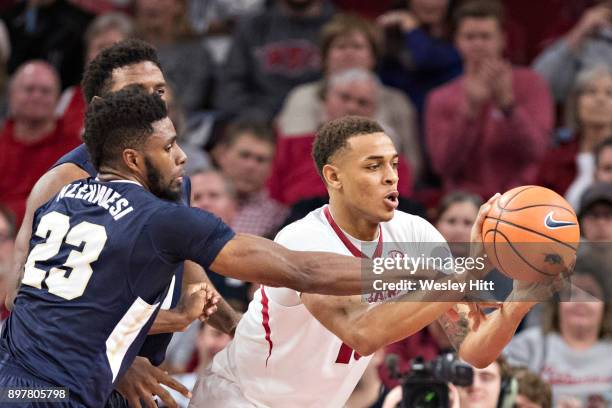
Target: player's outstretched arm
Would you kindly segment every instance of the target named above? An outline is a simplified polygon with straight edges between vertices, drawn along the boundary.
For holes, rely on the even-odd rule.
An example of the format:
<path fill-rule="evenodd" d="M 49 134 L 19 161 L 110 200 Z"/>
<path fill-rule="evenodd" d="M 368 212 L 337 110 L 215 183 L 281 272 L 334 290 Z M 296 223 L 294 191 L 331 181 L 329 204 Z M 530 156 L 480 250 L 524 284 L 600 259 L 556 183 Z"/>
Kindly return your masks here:
<path fill-rule="evenodd" d="M 54 196 L 65 185 L 73 181 L 84 178 L 89 177 L 88 173 L 74 164 L 68 163 L 64 163 L 54 168 L 45 173 L 36 183 L 32 189 L 26 203 L 26 209 L 24 218 L 16 237 L 14 251 L 14 260 L 13 267 L 7 282 L 8 293 L 6 300 L 6 308 L 12 309 L 13 301 L 18 290 L 23 272 L 23 268 L 28 255 L 30 238 L 31 238 L 33 219 L 36 210 Z"/>
<path fill-rule="evenodd" d="M 218 254 L 209 268 L 222 275 L 231 277 L 245 281 L 256 282 L 275 287 L 288 287 L 301 292 L 342 295 L 359 294 L 364 290 L 362 276 L 362 261 L 358 258 L 339 255 L 323 252 L 292 251 L 270 240 L 247 234 L 237 234 L 223 248 Z"/>

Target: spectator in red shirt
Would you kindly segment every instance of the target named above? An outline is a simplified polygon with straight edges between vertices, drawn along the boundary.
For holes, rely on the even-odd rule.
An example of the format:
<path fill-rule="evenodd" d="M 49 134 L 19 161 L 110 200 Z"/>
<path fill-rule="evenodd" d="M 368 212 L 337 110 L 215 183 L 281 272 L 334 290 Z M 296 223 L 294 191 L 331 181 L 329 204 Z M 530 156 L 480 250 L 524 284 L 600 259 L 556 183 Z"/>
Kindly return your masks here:
<path fill-rule="evenodd" d="M 58 75 L 52 66 L 42 61 L 32 61 L 26 63 L 17 70 L 11 81 L 9 92 L 9 107 L 10 115 L 0 134 L 0 201 L 16 214 L 18 226 L 21 222 L 25 208 L 25 202 L 34 184 L 57 159 L 81 143 L 77 134 L 65 132 L 62 121 L 55 118 L 54 111 L 59 95 L 60 88 Z"/>
<path fill-rule="evenodd" d="M 463 189 L 486 197 L 519 185 L 534 183 L 539 165 L 549 144 L 553 118 L 553 103 L 545 81 L 530 69 L 512 67 L 502 57 L 504 46 L 504 34 L 502 29 L 501 10 L 493 2 L 473 1 L 463 5 L 457 10 L 455 41 L 464 63 L 465 74 L 450 83 L 435 90 L 429 96 L 426 109 L 426 140 L 434 171 L 439 174 L 446 190 Z"/>
<path fill-rule="evenodd" d="M 84 37 L 86 47 L 85 64 L 88 64 L 100 51 L 131 36 L 133 32 L 133 27 L 130 18 L 120 13 L 110 13 L 96 17 L 88 27 Z M 68 88 L 63 92 L 57 107 L 56 112 L 57 116 L 63 117 L 64 123 L 68 131 L 82 133 L 84 129 L 84 118 L 86 107 L 86 102 L 80 85 L 76 85 Z"/>

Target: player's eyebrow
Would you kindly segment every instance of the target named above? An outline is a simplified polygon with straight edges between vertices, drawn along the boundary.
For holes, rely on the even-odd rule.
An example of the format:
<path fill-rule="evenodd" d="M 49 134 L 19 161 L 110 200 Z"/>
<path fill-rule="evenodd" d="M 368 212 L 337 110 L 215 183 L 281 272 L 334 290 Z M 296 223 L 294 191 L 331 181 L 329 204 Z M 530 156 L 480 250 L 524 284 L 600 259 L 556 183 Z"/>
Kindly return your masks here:
<path fill-rule="evenodd" d="M 363 160 L 384 160 L 385 158 L 385 156 L 379 155 L 371 155 L 367 157 Z M 398 158 L 399 156 L 399 154 L 397 153 L 393 155 L 392 159 Z"/>
<path fill-rule="evenodd" d="M 168 139 L 165 143 L 165 145 L 172 144 L 174 144 L 175 143 L 177 139 L 177 135 L 176 134 L 174 135 Z"/>

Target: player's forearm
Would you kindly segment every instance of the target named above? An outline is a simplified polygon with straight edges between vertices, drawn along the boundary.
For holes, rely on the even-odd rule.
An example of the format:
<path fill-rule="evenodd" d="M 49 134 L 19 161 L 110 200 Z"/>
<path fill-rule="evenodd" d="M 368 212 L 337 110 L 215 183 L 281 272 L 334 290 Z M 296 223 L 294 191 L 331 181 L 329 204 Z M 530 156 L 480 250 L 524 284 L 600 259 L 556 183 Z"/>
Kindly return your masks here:
<path fill-rule="evenodd" d="M 412 335 L 425 327 L 451 308 L 454 303 L 440 301 L 423 303 L 410 300 L 376 306 L 349 324 L 357 340 L 354 348 L 363 355 L 368 355 L 387 345 L 401 340 Z"/>
<path fill-rule="evenodd" d="M 367 310 L 349 319 L 348 331 L 354 333 L 360 348 L 366 353 L 370 354 L 383 347 L 403 339 L 415 333 L 437 319 L 451 308 L 457 302 L 463 299 L 464 295 L 460 290 L 436 291 L 431 290 L 410 292 L 391 302 L 383 303 Z M 450 275 L 437 279 L 437 283 L 454 283 L 463 278 L 462 276 Z"/>
<path fill-rule="evenodd" d="M 533 302 L 505 302 L 502 307 L 487 315 L 485 320 L 481 322 L 477 330 L 468 332 L 458 349 L 460 357 L 467 362 L 472 365 L 479 368 L 484 368 L 494 361 L 513 337 L 519 324 L 533 305 Z"/>
<path fill-rule="evenodd" d="M 209 319 L 207 323 L 213 327 L 231 336 L 234 335 L 236 327 L 242 316 L 242 314 L 236 311 L 221 297 L 217 305 L 217 310 Z"/>
<path fill-rule="evenodd" d="M 177 308 L 169 310 L 160 310 L 148 334 L 150 335 L 164 333 L 169 333 L 185 331 L 192 321 L 187 314 L 181 311 Z"/>
<path fill-rule="evenodd" d="M 307 279 L 294 282 L 302 287 L 297 290 L 307 293 L 316 293 L 334 295 L 354 295 L 368 292 L 367 279 L 362 271 L 363 263 L 359 258 L 343 256 L 324 252 L 294 252 L 298 258 L 298 268 Z M 369 285 L 370 291 L 372 286 Z"/>

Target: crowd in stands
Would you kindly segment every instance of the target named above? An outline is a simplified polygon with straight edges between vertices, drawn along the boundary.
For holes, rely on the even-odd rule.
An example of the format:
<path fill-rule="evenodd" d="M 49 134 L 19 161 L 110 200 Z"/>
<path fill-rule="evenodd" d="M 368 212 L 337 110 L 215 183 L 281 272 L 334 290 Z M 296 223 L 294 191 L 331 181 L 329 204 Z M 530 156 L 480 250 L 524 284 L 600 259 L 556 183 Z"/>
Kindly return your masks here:
<path fill-rule="evenodd" d="M 192 205 L 215 214 L 237 231 L 273 238 L 281 227 L 327 202 L 327 192 L 310 155 L 317 130 L 324 122 L 352 114 L 376 119 L 392 139 L 399 153 L 400 209 L 430 219 L 450 244 L 467 242 L 480 205 L 495 193 L 526 184 L 543 185 L 566 197 L 578 213 L 585 250 L 580 250 L 574 278 L 583 290 L 574 302 L 551 302 L 533 310 L 498 362 L 476 371 L 472 387 L 451 387 L 452 406 L 494 408 L 507 392 L 499 391 L 510 378 L 515 382 L 515 407 L 595 408 L 612 406 L 612 312 L 610 302 L 593 302 L 590 297 L 609 300 L 611 294 L 612 236 L 612 0 L 376 0 L 7 0 L 0 3 L 0 300 L 5 296 L 4 278 L 10 269 L 12 245 L 35 181 L 59 158 L 81 143 L 87 91 L 79 86 L 83 69 L 101 50 L 126 38 L 141 38 L 156 47 L 168 87 L 163 87 L 180 142 L 188 157 L 187 172 L 191 178 Z M 396 355 L 401 370 L 409 370 L 411 360 L 419 355 L 429 360 L 452 348 L 440 326 L 436 323 L 378 353 L 346 407 L 394 407 L 402 399 L 398 379 L 391 376 L 384 356 Z M 197 374 L 231 338 L 198 321 L 172 341 L 165 365 L 190 388 Z M 246 310 L 254 285 L 210 273 L 211 281 L 236 310 Z M 499 273 L 492 277 L 508 293 L 513 283 Z M 0 308 L 0 323 L 8 313 Z"/>

